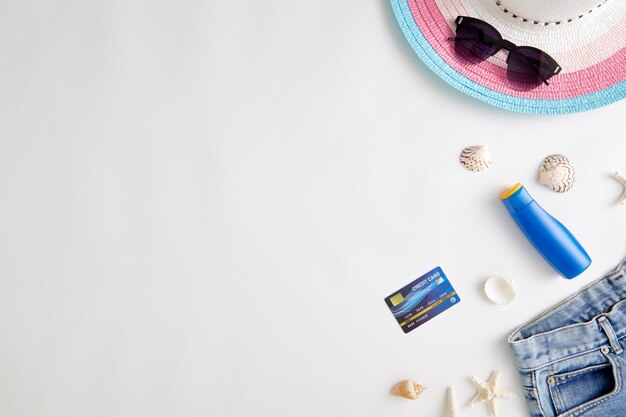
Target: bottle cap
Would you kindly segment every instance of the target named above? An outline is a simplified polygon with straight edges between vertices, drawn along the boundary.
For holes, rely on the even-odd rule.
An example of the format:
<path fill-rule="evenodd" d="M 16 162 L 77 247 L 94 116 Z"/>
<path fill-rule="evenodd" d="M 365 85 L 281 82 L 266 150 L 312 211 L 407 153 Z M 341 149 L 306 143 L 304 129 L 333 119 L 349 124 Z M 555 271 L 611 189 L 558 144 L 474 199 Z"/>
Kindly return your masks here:
<path fill-rule="evenodd" d="M 509 212 L 513 214 L 517 213 L 533 201 L 533 199 L 521 183 L 517 183 L 517 184 L 510 188 L 508 190 L 501 194 L 500 198 Z"/>

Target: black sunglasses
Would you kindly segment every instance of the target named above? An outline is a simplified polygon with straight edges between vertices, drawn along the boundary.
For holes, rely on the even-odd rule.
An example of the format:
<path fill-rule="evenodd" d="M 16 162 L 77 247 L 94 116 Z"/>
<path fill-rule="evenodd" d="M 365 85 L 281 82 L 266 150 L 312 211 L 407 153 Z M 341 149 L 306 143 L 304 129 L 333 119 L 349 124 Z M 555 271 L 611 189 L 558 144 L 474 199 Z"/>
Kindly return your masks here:
<path fill-rule="evenodd" d="M 501 35 L 493 26 L 479 19 L 465 16 L 459 16 L 455 19 L 457 36 L 448 38 L 448 39 L 456 42 L 455 51 L 471 62 L 483 61 L 492 56 L 502 49 L 509 51 L 507 59 L 507 76 L 511 83 L 521 89 L 528 90 L 536 87 L 543 83 L 547 85 L 550 78 L 561 71 L 559 64 L 548 54 L 536 48 L 528 46 L 518 46 L 509 41 L 503 39 Z"/>

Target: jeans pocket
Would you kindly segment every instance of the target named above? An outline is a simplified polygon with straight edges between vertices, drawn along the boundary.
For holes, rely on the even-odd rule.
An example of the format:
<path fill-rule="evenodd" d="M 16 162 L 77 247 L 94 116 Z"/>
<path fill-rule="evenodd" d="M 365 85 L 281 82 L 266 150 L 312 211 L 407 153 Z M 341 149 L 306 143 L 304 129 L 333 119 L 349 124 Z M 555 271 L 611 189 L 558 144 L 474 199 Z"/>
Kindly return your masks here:
<path fill-rule="evenodd" d="M 554 409 L 558 416 L 564 417 L 580 413 L 597 405 L 615 395 L 620 390 L 620 380 L 618 376 L 621 371 L 617 362 L 607 354 L 605 362 L 562 373 L 556 373 L 548 377 L 547 381 Z"/>

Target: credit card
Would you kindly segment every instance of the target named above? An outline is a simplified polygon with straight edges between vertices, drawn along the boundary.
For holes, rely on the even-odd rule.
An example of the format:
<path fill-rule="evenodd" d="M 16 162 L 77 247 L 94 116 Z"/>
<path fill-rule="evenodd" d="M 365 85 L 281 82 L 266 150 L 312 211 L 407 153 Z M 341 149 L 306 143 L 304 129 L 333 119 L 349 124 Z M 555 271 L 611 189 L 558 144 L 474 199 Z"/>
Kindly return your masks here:
<path fill-rule="evenodd" d="M 436 268 L 415 280 L 409 284 L 385 298 L 385 302 L 405 333 L 409 332 L 420 326 L 460 302 L 460 298 L 454 289 L 443 271 L 440 267 Z"/>

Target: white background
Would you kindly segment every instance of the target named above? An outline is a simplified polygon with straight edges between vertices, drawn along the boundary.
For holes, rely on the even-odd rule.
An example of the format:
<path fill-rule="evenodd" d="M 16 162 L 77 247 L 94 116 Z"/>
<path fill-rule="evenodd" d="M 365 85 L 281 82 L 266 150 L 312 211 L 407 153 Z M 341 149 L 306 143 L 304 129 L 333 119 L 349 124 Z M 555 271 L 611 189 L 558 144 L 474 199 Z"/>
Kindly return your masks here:
<path fill-rule="evenodd" d="M 626 171 L 626 144 L 623 133 L 626 101 L 587 113 L 556 117 L 535 117 L 498 110 L 459 93 L 437 78 L 415 57 L 396 24 L 386 0 L 291 2 L 1 0 L 0 6 L 0 415 L 13 417 L 262 416 L 405 416 L 444 417 L 445 387 L 455 385 L 464 416 L 488 416 L 486 407 L 468 408 L 474 390 L 469 377 L 488 378 L 492 370 L 501 369 L 502 386 L 522 394 L 505 336 L 515 327 L 612 268 L 626 255 L 626 208 L 615 203 L 622 189 L 610 175 L 616 170 Z M 540 204 L 574 231 L 595 261 L 585 274 L 569 282 L 557 276 L 519 232 L 497 198 L 500 192 L 517 181 L 522 181 Z M 461 304 L 405 336 L 383 302 L 384 297 L 439 264 L 463 298 Z M 577 169 L 578 181 L 573 191 L 560 196 L 537 183 L 537 169 L 543 157 L 553 152 L 568 155 Z M 483 281 L 491 275 L 507 275 L 518 282 L 519 300 L 507 308 L 489 304 L 480 293 Z M 464 171 L 457 159 L 464 146 L 487 143 L 493 156 L 493 167 L 480 175 Z M 415 403 L 389 396 L 390 387 L 408 377 L 429 387 Z M 523 399 L 500 401 L 500 416 L 517 417 L 528 415 Z"/>

